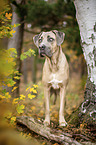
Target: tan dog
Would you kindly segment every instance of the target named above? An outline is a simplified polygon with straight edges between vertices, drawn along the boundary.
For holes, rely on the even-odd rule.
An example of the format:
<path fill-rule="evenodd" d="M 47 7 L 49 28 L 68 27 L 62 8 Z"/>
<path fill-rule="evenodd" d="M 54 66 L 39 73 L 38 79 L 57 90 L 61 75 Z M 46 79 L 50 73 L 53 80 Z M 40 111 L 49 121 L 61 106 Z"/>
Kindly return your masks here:
<path fill-rule="evenodd" d="M 66 122 L 64 118 L 64 101 L 65 97 L 66 87 L 68 83 L 69 73 L 69 67 L 65 56 L 63 52 L 62 51 L 61 44 L 62 44 L 64 40 L 64 35 L 66 35 L 62 32 L 58 32 L 57 30 L 53 30 L 53 31 L 46 32 L 42 32 L 38 35 L 34 36 L 33 39 L 35 44 L 39 49 L 39 53 L 41 57 L 43 57 L 45 56 L 46 58 L 43 69 L 43 73 L 42 80 L 44 85 L 44 89 L 45 105 L 45 119 L 44 123 L 45 125 L 49 125 L 50 123 L 50 117 L 49 112 L 50 114 L 49 108 L 49 104 L 50 94 L 53 89 L 55 94 L 56 95 L 59 90 L 60 94 L 60 103 L 59 120 L 59 125 L 62 126 L 66 126 L 67 123 Z"/>

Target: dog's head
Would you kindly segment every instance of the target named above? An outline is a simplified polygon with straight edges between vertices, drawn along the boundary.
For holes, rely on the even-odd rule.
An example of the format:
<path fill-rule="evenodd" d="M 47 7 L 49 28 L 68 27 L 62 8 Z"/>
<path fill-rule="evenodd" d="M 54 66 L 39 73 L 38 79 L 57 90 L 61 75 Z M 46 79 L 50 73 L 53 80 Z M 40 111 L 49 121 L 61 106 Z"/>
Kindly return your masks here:
<path fill-rule="evenodd" d="M 52 31 L 46 32 L 42 32 L 39 34 L 34 36 L 33 39 L 34 42 L 37 47 L 38 47 L 40 56 L 42 57 L 46 56 L 50 58 L 51 58 L 54 53 L 58 48 L 57 46 L 59 46 L 63 43 L 65 34 L 62 32 L 56 31 L 58 30 L 54 30 Z"/>

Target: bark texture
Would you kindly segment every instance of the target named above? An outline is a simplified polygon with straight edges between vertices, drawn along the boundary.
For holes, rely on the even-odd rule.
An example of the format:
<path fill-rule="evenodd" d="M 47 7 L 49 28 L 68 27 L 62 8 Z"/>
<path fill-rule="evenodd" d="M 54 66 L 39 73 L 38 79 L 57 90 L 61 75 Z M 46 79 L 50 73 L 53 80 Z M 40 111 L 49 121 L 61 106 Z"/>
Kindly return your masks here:
<path fill-rule="evenodd" d="M 19 9 L 20 11 L 21 12 L 20 8 L 18 7 L 18 3 L 19 5 L 23 5 L 25 2 L 25 0 L 15 0 L 15 1 L 17 5 L 11 4 L 12 8 L 12 23 L 11 23 L 12 25 L 16 24 L 20 24 L 20 26 L 14 28 L 15 32 L 16 31 L 13 35 L 14 36 L 10 38 L 8 44 L 8 49 L 11 48 L 15 48 L 17 51 L 17 58 L 16 62 L 17 60 L 16 64 L 17 64 L 16 68 L 21 74 L 21 62 L 20 57 L 22 48 L 23 38 L 24 22 L 23 24 L 24 18 L 23 14 L 19 15 L 21 14 L 18 15 L 18 13 L 16 13 L 17 8 L 19 12 Z M 16 85 L 18 88 L 15 90 L 13 96 L 14 94 L 14 98 L 15 97 L 19 95 L 19 87 L 20 80 L 16 80 Z"/>
<path fill-rule="evenodd" d="M 65 145 L 71 145 L 69 144 L 76 145 L 80 145 L 82 144 L 73 139 L 71 135 L 67 133 L 62 132 L 58 130 L 49 128 L 50 127 L 45 127 L 45 126 L 35 121 L 34 118 L 26 116 L 27 117 L 22 116 L 21 117 L 17 117 L 17 123 L 22 124 L 26 126 L 32 131 L 48 139 L 48 140 L 52 140 L 56 142 L 61 143 Z"/>
<path fill-rule="evenodd" d="M 86 84 L 86 88 L 84 98 L 84 100 L 81 105 L 80 109 L 80 113 L 79 115 L 81 119 L 81 121 L 87 122 L 89 124 L 95 124 L 96 122 L 96 0 L 74 0 L 74 2 L 76 10 L 76 16 L 78 23 L 80 31 L 81 39 L 82 43 L 82 47 L 84 55 L 84 57 L 86 61 L 88 74 L 88 78 Z"/>

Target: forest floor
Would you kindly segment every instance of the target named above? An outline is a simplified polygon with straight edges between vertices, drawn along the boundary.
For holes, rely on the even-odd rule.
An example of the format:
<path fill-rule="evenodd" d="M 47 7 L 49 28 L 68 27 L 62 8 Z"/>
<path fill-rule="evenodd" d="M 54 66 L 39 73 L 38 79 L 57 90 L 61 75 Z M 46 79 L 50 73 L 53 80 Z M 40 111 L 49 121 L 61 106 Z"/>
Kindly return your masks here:
<path fill-rule="evenodd" d="M 67 89 L 66 98 L 65 115 L 66 120 L 68 124 L 68 126 L 63 128 L 60 128 L 58 124 L 58 120 L 59 104 L 59 97 L 58 97 L 55 105 L 53 105 L 53 95 L 50 99 L 50 112 L 51 122 L 50 126 L 51 128 L 61 130 L 72 135 L 77 141 L 89 141 L 93 142 L 96 141 L 96 134 L 94 134 L 95 130 L 94 132 L 95 129 L 92 130 L 92 128 L 86 128 L 86 130 L 83 124 L 79 125 L 81 126 L 76 126 L 76 124 L 70 124 L 70 115 L 77 110 L 77 109 L 83 100 L 84 93 L 84 89 L 82 86 L 82 79 L 75 73 L 74 72 L 71 78 L 70 77 L 69 83 Z M 24 114 L 23 112 L 22 116 L 29 116 L 34 118 L 40 122 L 41 123 L 43 123 L 44 119 L 44 101 L 43 86 L 40 80 L 38 83 L 37 81 L 38 89 L 37 87 L 37 92 L 38 92 L 35 98 L 30 101 L 27 97 L 26 100 L 22 103 L 26 106 L 25 109 Z M 51 141 L 49 141 L 43 137 L 37 136 L 39 135 L 31 131 L 31 137 L 34 138 L 34 142 L 37 142 L 34 144 L 50 145 L 55 144 L 53 145 L 58 145 L 58 142 L 57 144 Z M 29 92 L 25 93 L 27 92 L 25 91 L 28 86 L 32 86 L 33 85 L 32 82 L 28 82 L 30 83 L 26 86 L 23 82 L 23 77 L 20 79 L 22 80 L 21 83 L 20 88 L 21 86 L 21 94 L 27 95 Z M 26 133 L 26 130 L 30 133 L 27 128 L 23 128 L 20 130 Z M 84 84 L 83 85 L 84 87 Z M 19 126 L 18 127 L 19 129 Z"/>

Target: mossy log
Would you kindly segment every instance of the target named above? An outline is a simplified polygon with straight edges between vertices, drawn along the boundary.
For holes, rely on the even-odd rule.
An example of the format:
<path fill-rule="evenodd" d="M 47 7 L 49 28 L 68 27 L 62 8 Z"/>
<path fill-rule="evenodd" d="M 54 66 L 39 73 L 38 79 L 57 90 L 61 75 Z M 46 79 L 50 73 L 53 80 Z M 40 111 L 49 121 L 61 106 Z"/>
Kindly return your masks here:
<path fill-rule="evenodd" d="M 17 117 L 17 123 L 25 125 L 27 128 L 36 133 L 48 139 L 49 140 L 55 141 L 55 142 L 64 144 L 65 145 L 70 145 L 68 144 L 76 145 L 80 145 L 82 144 L 73 139 L 71 135 L 67 133 L 65 133 L 59 130 L 53 129 L 50 128 L 45 126 L 42 124 L 41 124 L 34 120 L 34 118 L 26 116 L 20 116 L 22 117 Z"/>

